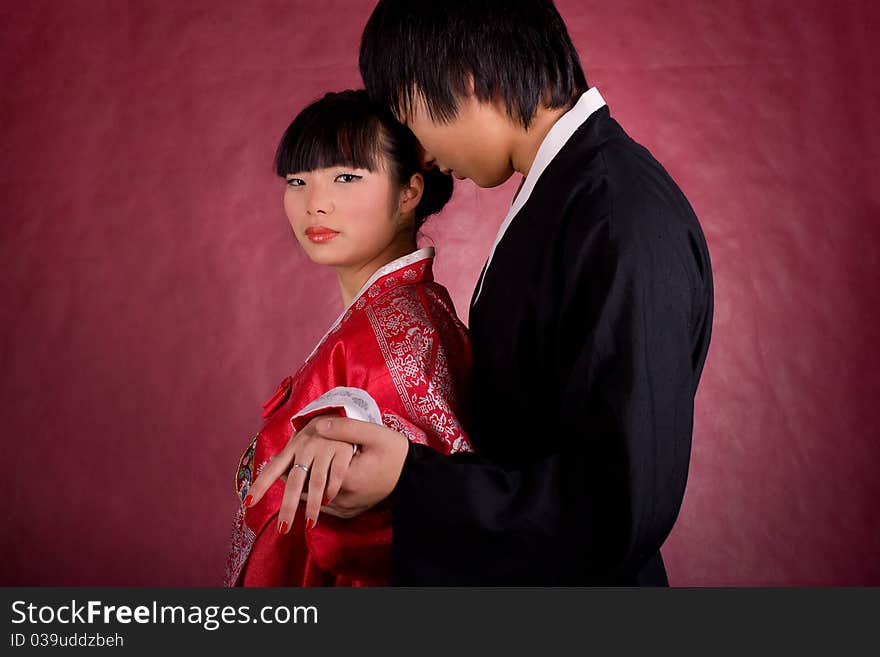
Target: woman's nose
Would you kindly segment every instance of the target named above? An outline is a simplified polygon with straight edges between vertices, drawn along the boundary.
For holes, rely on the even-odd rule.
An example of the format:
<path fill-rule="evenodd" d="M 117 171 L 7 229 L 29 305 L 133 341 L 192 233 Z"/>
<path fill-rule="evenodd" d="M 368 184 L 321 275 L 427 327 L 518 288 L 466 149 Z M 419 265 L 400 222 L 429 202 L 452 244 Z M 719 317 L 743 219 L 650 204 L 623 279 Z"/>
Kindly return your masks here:
<path fill-rule="evenodd" d="M 333 212 L 334 208 L 333 203 L 328 194 L 317 191 L 313 191 L 309 196 L 306 208 L 307 213 L 311 215 L 324 214 L 329 214 Z"/>

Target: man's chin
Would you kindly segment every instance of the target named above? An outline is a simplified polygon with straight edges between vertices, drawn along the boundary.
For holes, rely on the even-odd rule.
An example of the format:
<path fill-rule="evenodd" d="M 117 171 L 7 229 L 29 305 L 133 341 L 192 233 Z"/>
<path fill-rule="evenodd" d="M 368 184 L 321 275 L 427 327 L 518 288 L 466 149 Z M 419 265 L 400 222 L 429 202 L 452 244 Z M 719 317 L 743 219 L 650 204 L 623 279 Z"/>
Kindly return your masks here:
<path fill-rule="evenodd" d="M 471 179 L 476 185 L 482 188 L 493 188 L 501 185 L 508 181 L 513 174 L 513 170 L 510 170 L 499 175 L 479 179 Z"/>

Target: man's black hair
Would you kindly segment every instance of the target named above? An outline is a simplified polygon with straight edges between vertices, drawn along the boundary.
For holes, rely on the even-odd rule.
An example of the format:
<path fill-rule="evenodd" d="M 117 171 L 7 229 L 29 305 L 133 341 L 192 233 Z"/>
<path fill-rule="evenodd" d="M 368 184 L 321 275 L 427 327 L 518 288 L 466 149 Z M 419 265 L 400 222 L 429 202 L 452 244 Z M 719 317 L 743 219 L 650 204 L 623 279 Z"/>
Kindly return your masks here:
<path fill-rule="evenodd" d="M 380 0 L 367 23 L 362 38 L 359 61 L 362 78 L 371 97 L 401 118 L 407 115 L 417 94 L 423 98 L 433 120 L 446 123 L 457 115 L 457 99 L 467 95 L 472 75 L 476 97 L 481 101 L 504 100 L 509 115 L 527 128 L 540 103 L 550 108 L 570 107 L 588 87 L 577 53 L 562 19 L 551 0 Z"/>
<path fill-rule="evenodd" d="M 414 173 L 421 173 L 424 179 L 423 193 L 415 212 L 417 230 L 427 217 L 440 211 L 451 198 L 453 187 L 452 178 L 436 169 L 426 171 L 422 170 L 418 143 L 411 131 L 395 119 L 388 110 L 372 102 L 364 90 L 346 90 L 328 93 L 302 110 L 291 123 L 282 137 L 275 154 L 275 171 L 283 179 L 288 174 L 338 166 L 347 166 L 375 171 L 383 169 L 383 163 L 387 163 L 390 175 L 400 185 L 407 184 Z"/>

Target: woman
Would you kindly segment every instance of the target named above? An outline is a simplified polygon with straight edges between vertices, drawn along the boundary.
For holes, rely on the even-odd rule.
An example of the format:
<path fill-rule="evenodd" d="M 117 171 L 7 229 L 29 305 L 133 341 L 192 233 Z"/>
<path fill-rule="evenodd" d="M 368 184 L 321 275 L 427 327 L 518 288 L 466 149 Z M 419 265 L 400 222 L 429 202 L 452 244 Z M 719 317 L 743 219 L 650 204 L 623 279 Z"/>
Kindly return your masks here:
<path fill-rule="evenodd" d="M 470 343 L 446 290 L 432 279 L 433 248 L 417 249 L 417 231 L 428 216 L 439 211 L 452 195 L 452 180 L 438 171 L 421 171 L 418 142 L 406 128 L 371 104 L 362 90 L 328 94 L 302 111 L 285 131 L 276 155 L 276 171 L 286 182 L 284 209 L 297 240 L 313 262 L 335 268 L 345 309 L 295 375 L 285 378 L 273 396 L 263 405 L 266 422 L 242 456 L 235 480 L 240 502 L 227 563 L 226 584 L 250 586 L 382 585 L 388 583 L 391 531 L 389 509 L 382 505 L 352 521 L 323 516 L 299 506 L 291 522 L 278 518 L 285 482 L 279 479 L 254 503 L 247 489 L 264 466 L 312 416 L 335 412 L 395 428 L 412 440 L 446 453 L 471 450 L 463 425 L 470 366 Z M 320 460 L 295 466 L 309 473 L 343 472 L 357 452 L 341 442 L 337 451 Z"/>

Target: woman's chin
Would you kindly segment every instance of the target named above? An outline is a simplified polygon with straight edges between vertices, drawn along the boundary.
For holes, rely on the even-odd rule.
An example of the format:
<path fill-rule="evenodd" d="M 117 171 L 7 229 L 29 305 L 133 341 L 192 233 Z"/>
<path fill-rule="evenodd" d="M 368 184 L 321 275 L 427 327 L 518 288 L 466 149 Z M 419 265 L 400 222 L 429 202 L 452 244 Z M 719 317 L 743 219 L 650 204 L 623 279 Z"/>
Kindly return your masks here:
<path fill-rule="evenodd" d="M 331 267 L 338 267 L 342 265 L 341 259 L 330 254 L 324 253 L 319 253 L 307 252 L 308 257 L 314 264 Z"/>
<path fill-rule="evenodd" d="M 336 268 L 345 267 L 350 267 L 352 259 L 344 254 L 337 250 L 322 247 L 318 248 L 311 247 L 305 249 L 307 255 L 311 261 L 315 264 L 323 266 Z"/>
<path fill-rule="evenodd" d="M 321 243 L 301 242 L 301 246 L 311 261 L 316 264 L 327 266 L 336 266 L 342 258 L 340 256 L 339 250 L 329 243 Z"/>

